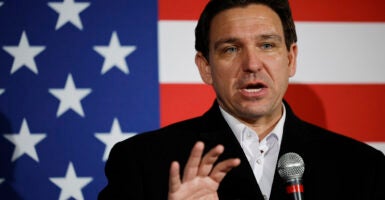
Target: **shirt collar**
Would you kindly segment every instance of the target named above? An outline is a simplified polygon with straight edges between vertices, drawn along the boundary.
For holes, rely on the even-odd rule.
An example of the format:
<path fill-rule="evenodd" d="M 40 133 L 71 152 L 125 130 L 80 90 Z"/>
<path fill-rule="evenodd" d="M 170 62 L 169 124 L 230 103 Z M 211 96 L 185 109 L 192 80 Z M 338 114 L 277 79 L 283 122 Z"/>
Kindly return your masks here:
<path fill-rule="evenodd" d="M 243 133 L 247 131 L 245 130 L 248 129 L 248 132 L 251 131 L 256 134 L 253 130 L 241 122 L 223 109 L 219 106 L 222 115 L 230 127 L 232 131 L 236 137 L 239 143 L 242 144 L 243 142 Z M 286 117 L 286 109 L 284 104 L 282 102 L 283 109 L 283 113 L 280 119 L 274 128 L 264 139 L 265 141 L 266 139 L 268 143 L 270 139 L 274 137 L 276 138 L 279 145 L 280 146 L 283 133 L 283 129 Z"/>

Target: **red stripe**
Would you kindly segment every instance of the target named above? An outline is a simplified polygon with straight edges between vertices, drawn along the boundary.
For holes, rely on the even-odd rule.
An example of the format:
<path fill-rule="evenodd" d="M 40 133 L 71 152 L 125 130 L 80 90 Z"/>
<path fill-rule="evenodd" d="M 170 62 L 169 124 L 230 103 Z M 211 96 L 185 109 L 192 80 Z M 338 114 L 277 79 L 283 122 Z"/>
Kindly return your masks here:
<path fill-rule="evenodd" d="M 297 21 L 336 21 L 359 22 L 385 22 L 385 0 L 318 0 L 290 0 L 291 5 L 293 14 L 293 18 Z"/>
<path fill-rule="evenodd" d="M 340 133 L 342 133 L 362 141 L 385 141 L 385 120 L 384 116 L 385 110 L 385 84 L 367 84 L 363 85 L 355 84 L 346 85 L 340 84 L 336 85 L 332 84 L 318 84 L 304 85 L 296 84 L 289 87 L 286 98 L 297 114 L 304 119 L 313 123 Z"/>
<path fill-rule="evenodd" d="M 293 12 L 294 19 L 298 21 L 343 21 L 352 22 L 350 21 L 359 22 L 385 22 L 385 0 L 364 0 L 366 1 L 358 0 L 288 0 L 290 1 Z M 167 0 L 159 0 L 159 19 L 164 20 L 197 20 L 205 5 L 208 0 L 181 1 Z"/>
<path fill-rule="evenodd" d="M 215 98 L 215 95 L 210 86 L 205 85 L 201 84 L 160 84 L 160 101 L 161 123 L 161 127 L 169 124 L 175 122 L 193 117 L 202 115 L 205 111 L 209 109 Z"/>
<path fill-rule="evenodd" d="M 286 187 L 286 191 L 288 194 L 295 193 L 302 193 L 304 192 L 304 188 L 302 184 L 297 184 L 293 185 L 290 185 Z"/>
<path fill-rule="evenodd" d="M 208 1 L 209 0 L 182 0 L 178 1 L 172 0 L 160 0 L 158 1 L 159 5 L 159 19 L 162 20 L 193 20 L 198 19 L 201 12 Z"/>
<path fill-rule="evenodd" d="M 310 122 L 329 129 L 349 136 L 362 141 L 385 141 L 385 120 L 384 116 L 385 110 L 385 84 L 352 85 L 312 84 L 307 85 L 293 84 L 289 86 L 286 98 L 297 115 Z M 161 84 L 160 88 L 161 100 L 161 124 L 162 126 L 185 119 L 201 115 L 210 107 L 215 97 L 215 95 L 209 86 L 197 84 Z"/>

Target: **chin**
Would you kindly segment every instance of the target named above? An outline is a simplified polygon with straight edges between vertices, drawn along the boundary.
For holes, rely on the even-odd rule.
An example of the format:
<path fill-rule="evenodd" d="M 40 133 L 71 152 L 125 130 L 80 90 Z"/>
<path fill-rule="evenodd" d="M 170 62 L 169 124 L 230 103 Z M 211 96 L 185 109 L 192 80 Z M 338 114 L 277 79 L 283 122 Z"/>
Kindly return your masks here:
<path fill-rule="evenodd" d="M 259 117 L 270 114 L 272 111 L 272 105 L 268 104 L 254 103 L 247 103 L 246 105 L 245 103 L 243 107 L 242 105 L 242 113 L 244 113 L 249 116 Z"/>

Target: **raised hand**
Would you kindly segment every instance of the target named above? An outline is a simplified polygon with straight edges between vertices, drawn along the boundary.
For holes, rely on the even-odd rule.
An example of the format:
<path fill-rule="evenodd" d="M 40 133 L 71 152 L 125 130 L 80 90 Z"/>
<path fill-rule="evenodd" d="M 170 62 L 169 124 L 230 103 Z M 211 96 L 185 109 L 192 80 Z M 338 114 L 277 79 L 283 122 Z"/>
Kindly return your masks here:
<path fill-rule="evenodd" d="M 204 147 L 204 142 L 197 142 L 194 146 L 191 152 L 183 173 L 183 179 L 180 178 L 180 164 L 176 161 L 172 162 L 170 169 L 168 200 L 217 200 L 218 198 L 217 191 L 220 183 L 229 171 L 240 164 L 240 159 L 236 158 L 232 159 L 228 159 L 220 162 L 214 166 L 214 164 L 218 158 L 224 151 L 224 147 L 220 144 L 212 149 L 202 158 Z"/>

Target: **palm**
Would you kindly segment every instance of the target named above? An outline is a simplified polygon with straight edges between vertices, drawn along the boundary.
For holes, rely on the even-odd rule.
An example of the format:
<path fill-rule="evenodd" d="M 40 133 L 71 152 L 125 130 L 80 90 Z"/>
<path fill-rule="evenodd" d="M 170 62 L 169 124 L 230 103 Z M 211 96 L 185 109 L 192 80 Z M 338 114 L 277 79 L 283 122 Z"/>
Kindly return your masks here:
<path fill-rule="evenodd" d="M 214 166 L 214 164 L 220 155 L 223 153 L 224 149 L 222 145 L 219 145 L 211 150 L 202 158 L 204 146 L 203 142 L 198 142 L 193 148 L 183 173 L 183 178 L 181 181 L 179 170 L 179 162 L 173 162 L 170 169 L 169 190 L 169 200 L 217 200 L 218 198 L 217 191 L 220 183 L 229 171 L 240 164 L 240 159 L 230 159 L 220 162 Z"/>
<path fill-rule="evenodd" d="M 204 200 L 218 200 L 217 191 L 219 184 L 211 179 L 210 177 L 198 177 L 182 184 L 179 189 L 177 193 L 170 194 L 169 199 L 172 200 L 176 199 L 197 200 L 197 199 Z"/>

